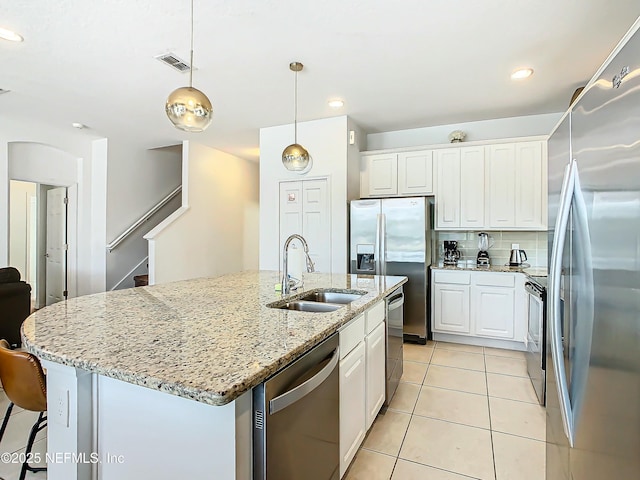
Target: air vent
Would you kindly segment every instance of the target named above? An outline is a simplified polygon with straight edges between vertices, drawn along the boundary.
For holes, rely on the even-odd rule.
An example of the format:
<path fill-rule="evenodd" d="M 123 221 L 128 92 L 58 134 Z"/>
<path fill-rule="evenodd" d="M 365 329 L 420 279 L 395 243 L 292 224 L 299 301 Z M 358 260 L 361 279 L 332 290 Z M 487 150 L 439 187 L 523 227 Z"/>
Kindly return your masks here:
<path fill-rule="evenodd" d="M 178 71 L 183 73 L 189 71 L 190 65 L 185 61 L 181 59 L 174 54 L 171 52 L 156 56 L 155 58 Z"/>
<path fill-rule="evenodd" d="M 264 420 L 263 411 L 259 410 L 255 410 L 254 427 L 261 430 L 264 428 Z"/>
<path fill-rule="evenodd" d="M 11 92 L 9 91 L 11 90 L 0 89 L 0 95 L 3 94 Z"/>

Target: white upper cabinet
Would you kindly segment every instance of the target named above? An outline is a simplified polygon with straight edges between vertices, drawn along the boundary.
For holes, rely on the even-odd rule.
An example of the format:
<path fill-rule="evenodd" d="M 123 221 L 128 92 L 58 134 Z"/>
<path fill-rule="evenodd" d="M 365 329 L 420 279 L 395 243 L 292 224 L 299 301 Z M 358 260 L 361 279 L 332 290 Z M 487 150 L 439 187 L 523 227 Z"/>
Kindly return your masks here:
<path fill-rule="evenodd" d="M 407 152 L 398 154 L 398 194 L 403 196 L 407 195 L 428 195 L 433 193 L 433 153 L 430 149 L 425 151 Z"/>
<path fill-rule="evenodd" d="M 384 196 L 392 196 L 397 195 L 398 191 L 397 171 L 398 163 L 397 154 L 379 154 L 362 157 L 361 176 L 361 196 L 377 197 Z"/>
<path fill-rule="evenodd" d="M 543 142 L 527 142 L 516 144 L 515 148 L 516 170 L 516 188 L 515 209 L 516 215 L 515 222 L 517 227 L 536 229 L 546 229 L 547 222 L 546 217 L 547 181 L 545 156 L 543 152 Z"/>
<path fill-rule="evenodd" d="M 475 229 L 485 227 L 485 147 L 465 147 L 460 149 L 460 227 Z"/>
<path fill-rule="evenodd" d="M 509 229 L 546 230 L 546 156 L 543 142 L 535 141 L 489 146 L 489 228 L 498 229 Z"/>
<path fill-rule="evenodd" d="M 456 145 L 438 146 L 428 150 L 364 154 L 361 159 L 360 198 L 423 195 L 435 195 L 436 214 L 435 229 L 443 230 L 547 230 L 547 182 L 546 141 L 529 138 L 499 143 L 486 143 L 464 146 Z"/>
<path fill-rule="evenodd" d="M 436 211 L 436 228 L 441 229 L 445 229 L 456 228 L 460 226 L 460 177 L 461 173 L 460 164 L 460 149 L 443 149 L 435 151 L 437 176 Z"/>
<path fill-rule="evenodd" d="M 516 172 L 515 153 L 515 144 L 503 144 L 489 147 L 489 227 L 506 229 L 515 226 L 515 176 Z"/>

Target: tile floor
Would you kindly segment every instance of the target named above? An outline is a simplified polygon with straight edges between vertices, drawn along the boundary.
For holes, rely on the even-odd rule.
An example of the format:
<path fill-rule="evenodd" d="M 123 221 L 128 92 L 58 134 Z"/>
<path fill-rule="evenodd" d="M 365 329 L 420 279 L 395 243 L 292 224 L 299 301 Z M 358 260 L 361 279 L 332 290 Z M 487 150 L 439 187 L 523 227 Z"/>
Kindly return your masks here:
<path fill-rule="evenodd" d="M 345 477 L 349 480 L 461 480 L 467 479 L 496 480 L 545 480 L 545 410 L 539 405 L 526 371 L 526 364 L 522 352 L 429 341 L 427 346 L 404 344 L 404 374 L 389 409 L 378 416 Z"/>
<path fill-rule="evenodd" d="M 22 410 L 18 407 L 14 407 L 2 441 L 0 443 L 0 480 L 18 480 L 22 463 L 7 463 L 2 460 L 2 453 L 24 453 L 25 448 L 31 428 L 37 419 L 39 413 Z M 44 459 L 46 452 L 46 434 L 47 430 L 45 427 L 36 437 L 33 452 L 38 454 Z M 0 426 L 8 405 L 8 400 L 4 390 L 0 389 Z M 26 480 L 46 480 L 46 472 L 38 472 L 36 473 L 28 472 L 26 476 Z"/>
<path fill-rule="evenodd" d="M 426 346 L 404 344 L 404 375 L 389 409 L 379 415 L 345 477 L 349 480 L 506 480 L 545 480 L 545 410 L 539 404 L 526 373 L 525 356 L 520 352 L 430 341 Z M 24 411 L 15 407 L 0 447 L 0 452 L 23 452 L 31 426 L 37 418 L 37 413 Z M 18 480 L 20 464 L 0 462 L 0 480 Z M 44 456 L 46 449 L 46 427 L 37 437 L 34 451 Z M 8 400 L 0 388 L 0 414 L 3 418 Z M 27 479 L 46 480 L 46 472 L 27 474 Z"/>

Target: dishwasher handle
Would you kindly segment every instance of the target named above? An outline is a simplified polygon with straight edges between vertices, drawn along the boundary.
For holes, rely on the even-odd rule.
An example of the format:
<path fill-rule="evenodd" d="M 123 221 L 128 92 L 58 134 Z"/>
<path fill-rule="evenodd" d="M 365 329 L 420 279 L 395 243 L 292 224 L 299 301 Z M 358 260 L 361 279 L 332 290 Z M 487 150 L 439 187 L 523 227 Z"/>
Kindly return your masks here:
<path fill-rule="evenodd" d="M 337 366 L 339 359 L 339 347 L 334 350 L 331 358 L 328 364 L 314 376 L 298 386 L 276 397 L 269 401 L 269 413 L 272 415 L 286 408 L 306 396 L 322 384 L 329 376 Z"/>
<path fill-rule="evenodd" d="M 396 295 L 389 299 L 387 310 L 390 311 L 394 310 L 398 308 L 404 304 L 404 293 L 399 293 L 401 294 Z"/>

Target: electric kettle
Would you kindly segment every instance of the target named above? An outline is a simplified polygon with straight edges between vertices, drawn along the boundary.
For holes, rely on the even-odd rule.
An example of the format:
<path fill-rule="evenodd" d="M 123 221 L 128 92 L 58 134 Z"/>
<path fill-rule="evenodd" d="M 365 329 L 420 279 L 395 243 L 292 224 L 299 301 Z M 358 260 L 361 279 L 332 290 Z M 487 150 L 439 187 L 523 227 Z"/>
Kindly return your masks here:
<path fill-rule="evenodd" d="M 512 249 L 510 254 L 509 265 L 512 266 L 520 266 L 524 263 L 523 262 L 527 260 L 526 252 L 524 250 L 520 249 Z"/>

